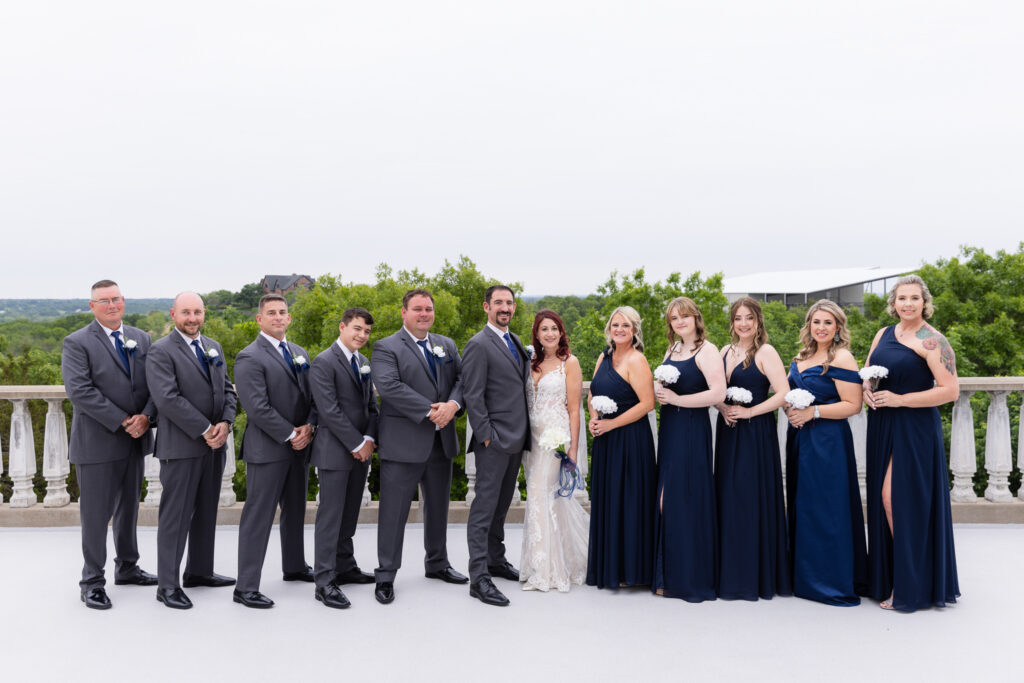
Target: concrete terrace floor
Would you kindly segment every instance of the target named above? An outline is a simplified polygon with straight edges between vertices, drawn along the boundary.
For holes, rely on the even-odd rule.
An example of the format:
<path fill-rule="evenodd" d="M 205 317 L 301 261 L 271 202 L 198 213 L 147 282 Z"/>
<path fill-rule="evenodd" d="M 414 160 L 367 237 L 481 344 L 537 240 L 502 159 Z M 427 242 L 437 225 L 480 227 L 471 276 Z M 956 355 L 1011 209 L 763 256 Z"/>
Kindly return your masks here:
<path fill-rule="evenodd" d="M 185 612 L 169 610 L 155 600 L 155 589 L 107 584 L 114 608 L 105 612 L 88 611 L 80 602 L 77 581 L 81 562 L 78 528 L 0 528 L 0 596 L 0 681 L 19 681 L 651 681 L 732 680 L 777 681 L 953 680 L 1024 681 L 1024 662 L 1019 657 L 1024 599 L 1024 525 L 956 525 L 955 532 L 962 599 L 955 607 L 906 615 L 882 611 L 872 600 L 852 608 L 831 607 L 792 597 L 754 603 L 717 601 L 697 604 L 655 597 L 642 590 L 604 591 L 582 586 L 565 595 L 522 592 L 513 582 L 495 580 L 513 602 L 509 608 L 489 607 L 469 598 L 467 588 L 425 579 L 422 574 L 422 526 L 408 527 L 403 568 L 396 582 L 396 602 L 384 607 L 373 601 L 372 585 L 344 587 L 354 606 L 344 611 L 327 609 L 313 599 L 312 584 L 284 583 L 280 577 L 280 550 L 274 530 L 261 589 L 278 603 L 271 611 L 250 610 L 231 602 L 231 589 L 188 589 L 195 607 Z M 236 574 L 237 526 L 218 527 L 218 572 Z M 356 534 L 356 555 L 365 570 L 375 566 L 376 527 L 363 524 Z M 449 527 L 449 551 L 454 567 L 466 571 L 465 525 Z M 155 572 L 156 528 L 139 528 L 143 568 Z M 512 560 L 517 564 L 523 527 L 511 524 L 506 531 Z M 306 526 L 307 558 L 312 557 L 313 529 Z"/>

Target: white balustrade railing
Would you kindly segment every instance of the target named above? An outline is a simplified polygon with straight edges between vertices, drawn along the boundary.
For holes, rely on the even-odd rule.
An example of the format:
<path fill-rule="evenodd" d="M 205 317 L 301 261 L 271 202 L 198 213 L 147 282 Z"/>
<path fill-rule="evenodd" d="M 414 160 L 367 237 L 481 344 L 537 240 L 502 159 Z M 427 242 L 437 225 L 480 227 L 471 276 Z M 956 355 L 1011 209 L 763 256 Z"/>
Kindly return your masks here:
<path fill-rule="evenodd" d="M 971 396 L 979 392 L 986 392 L 990 399 L 984 443 L 984 466 L 989 479 L 983 498 L 994 503 L 1007 503 L 1015 501 L 1009 489 L 1009 478 L 1014 468 L 1009 412 L 1007 398 L 1013 392 L 1024 392 L 1024 377 L 988 378 L 960 377 L 960 396 L 953 406 L 949 466 L 953 476 L 951 499 L 956 502 L 977 502 L 972 481 L 977 471 L 977 456 L 973 415 L 970 405 Z M 32 484 L 37 471 L 34 433 L 28 405 L 28 400 L 44 400 L 47 404 L 43 441 L 43 476 L 46 481 L 46 493 L 42 503 L 44 507 L 61 507 L 71 502 L 66 482 L 70 473 L 68 436 L 64 410 L 65 393 L 63 386 L 0 386 L 0 400 L 11 401 L 12 409 L 7 472 L 14 486 L 9 505 L 15 508 L 31 507 L 39 503 Z M 865 491 L 867 413 L 863 411 L 849 419 L 854 439 L 857 470 L 862 497 Z M 158 506 L 162 489 L 159 479 L 159 461 L 150 453 L 145 456 L 145 474 L 147 493 L 143 504 L 148 507 Z M 236 503 L 233 482 L 236 466 L 233 438 L 229 439 L 226 463 L 221 485 L 220 506 L 229 507 Z M 578 444 L 577 459 L 582 475 L 586 476 L 588 463 L 585 434 L 586 417 L 585 396 L 590 382 L 585 382 L 581 410 L 581 437 Z M 476 470 L 474 452 L 466 455 L 465 470 L 468 481 L 466 506 L 473 501 Z M 787 422 L 780 413 L 778 431 L 783 472 Z M 1016 469 L 1024 471 L 1024 441 L 1017 436 Z M 647 417 L 657 444 L 656 415 L 653 410 Z M 368 480 L 364 485 L 363 506 L 370 504 Z M 575 493 L 581 503 L 589 502 L 587 491 Z M 710 417 L 713 431 L 718 413 L 712 407 Z M 521 504 L 518 486 L 512 504 Z M 4 474 L 4 463 L 0 457 L 0 474 Z M 1023 485 L 1017 495 L 1024 501 Z M 472 429 L 467 425 L 466 444 Z M 1024 423 L 1024 408 L 1022 404 L 1020 418 Z"/>

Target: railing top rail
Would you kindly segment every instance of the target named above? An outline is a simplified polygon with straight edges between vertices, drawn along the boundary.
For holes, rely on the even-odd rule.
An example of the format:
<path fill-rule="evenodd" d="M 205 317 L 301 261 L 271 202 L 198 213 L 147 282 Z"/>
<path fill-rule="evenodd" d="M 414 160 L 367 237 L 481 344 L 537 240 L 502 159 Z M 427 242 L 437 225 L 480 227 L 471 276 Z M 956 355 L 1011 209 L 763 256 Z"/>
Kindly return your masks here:
<path fill-rule="evenodd" d="M 66 398 L 66 394 L 64 385 L 9 385 L 5 386 L 0 386 L 0 399 L 5 399 L 9 400 L 18 399 L 57 399 Z"/>
<path fill-rule="evenodd" d="M 959 387 L 961 391 L 990 391 L 994 390 L 1017 391 L 1024 390 L 1024 377 L 1020 376 L 1012 376 L 1008 377 L 959 377 Z"/>

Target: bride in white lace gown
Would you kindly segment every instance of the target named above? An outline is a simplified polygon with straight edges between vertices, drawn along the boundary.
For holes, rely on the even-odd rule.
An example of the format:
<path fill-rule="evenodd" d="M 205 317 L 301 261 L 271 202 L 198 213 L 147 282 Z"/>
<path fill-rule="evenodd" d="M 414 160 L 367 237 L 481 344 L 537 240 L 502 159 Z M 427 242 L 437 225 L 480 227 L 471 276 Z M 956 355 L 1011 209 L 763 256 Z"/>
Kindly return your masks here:
<path fill-rule="evenodd" d="M 554 450 L 540 445 L 545 432 L 553 429 L 569 439 L 565 452 L 575 461 L 580 431 L 580 399 L 582 388 L 582 376 L 578 360 L 570 354 L 562 320 L 555 312 L 544 309 L 536 315 L 533 331 L 534 356 L 528 395 L 533 449 L 525 454 L 525 466 L 527 495 L 520 572 L 523 590 L 558 591 L 567 592 L 572 584 L 582 585 L 586 577 L 589 533 L 589 515 L 572 495 L 565 497 L 559 495 L 561 461 Z"/>

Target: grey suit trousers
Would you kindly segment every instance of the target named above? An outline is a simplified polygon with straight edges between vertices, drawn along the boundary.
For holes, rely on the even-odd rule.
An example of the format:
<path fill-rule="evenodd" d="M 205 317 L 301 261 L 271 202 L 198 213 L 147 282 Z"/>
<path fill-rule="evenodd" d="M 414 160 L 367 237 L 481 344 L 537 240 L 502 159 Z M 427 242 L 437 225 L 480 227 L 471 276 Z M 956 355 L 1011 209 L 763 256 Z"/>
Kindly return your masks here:
<path fill-rule="evenodd" d="M 445 456 L 439 432 L 435 432 L 433 448 L 427 461 L 418 463 L 399 462 L 382 459 L 380 473 L 380 497 L 378 527 L 378 567 L 375 572 L 377 582 L 393 581 L 401 564 L 405 529 L 412 500 L 418 485 L 422 488 L 424 524 L 425 572 L 440 571 L 450 566 L 447 554 L 447 523 L 453 462 Z"/>
<path fill-rule="evenodd" d="M 281 542 L 283 572 L 303 572 L 306 567 L 304 552 L 304 522 L 308 481 L 308 465 L 304 456 L 297 456 L 293 459 L 268 463 L 246 463 L 247 498 L 242 511 L 239 527 L 237 590 L 241 592 L 259 591 L 263 565 L 276 511 L 280 505 L 279 529 Z"/>
<path fill-rule="evenodd" d="M 82 590 L 105 585 L 104 570 L 107 553 L 107 525 L 113 517 L 113 536 L 115 551 L 115 578 L 123 578 L 133 573 L 139 558 L 136 530 L 140 493 L 144 470 L 143 458 L 135 456 L 116 461 L 90 464 L 76 464 L 76 473 L 80 494 L 79 500 L 84 563 L 80 585 Z"/>
<path fill-rule="evenodd" d="M 318 469 L 320 489 L 320 503 L 316 514 L 314 540 L 314 567 L 315 583 L 317 587 L 325 587 L 334 580 L 335 576 L 357 568 L 358 564 L 354 557 L 353 537 L 357 526 L 369 461 L 365 463 L 354 463 L 351 470 L 332 470 Z"/>
<path fill-rule="evenodd" d="M 210 576 L 214 570 L 214 551 L 216 524 L 222 475 L 225 465 L 225 455 L 223 451 L 194 458 L 161 460 L 160 480 L 163 488 L 158 518 L 158 587 L 162 589 L 181 588 L 179 571 L 187 540 L 189 552 L 184 572 L 198 576 Z"/>
<path fill-rule="evenodd" d="M 506 563 L 504 540 L 504 524 L 518 477 L 523 453 L 508 454 L 480 445 L 476 448 L 476 469 L 475 496 L 471 506 L 467 526 L 467 538 L 469 554 L 469 569 L 471 581 L 475 583 L 478 579 L 490 575 L 488 567 Z"/>

